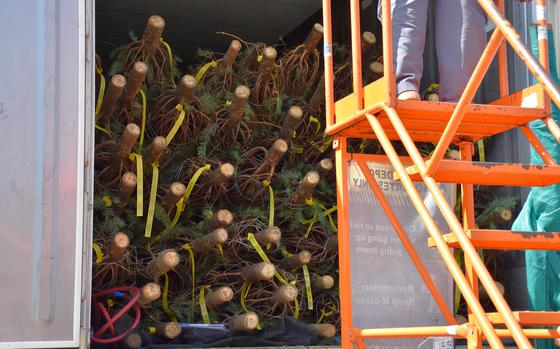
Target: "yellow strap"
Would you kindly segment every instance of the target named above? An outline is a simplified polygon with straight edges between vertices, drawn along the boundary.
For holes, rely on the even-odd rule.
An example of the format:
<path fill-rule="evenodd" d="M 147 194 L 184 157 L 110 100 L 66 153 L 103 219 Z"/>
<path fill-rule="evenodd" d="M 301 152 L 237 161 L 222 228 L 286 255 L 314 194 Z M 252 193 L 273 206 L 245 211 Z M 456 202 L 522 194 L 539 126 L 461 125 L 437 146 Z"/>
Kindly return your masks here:
<path fill-rule="evenodd" d="M 150 241 L 150 243 L 155 243 L 161 240 L 161 238 L 167 235 L 177 224 L 181 214 L 184 210 L 188 202 L 188 200 L 197 181 L 202 174 L 207 171 L 211 169 L 211 165 L 205 165 L 197 170 L 191 179 L 187 186 L 186 192 L 182 198 L 177 202 L 175 215 L 171 224 L 159 235 Z"/>
<path fill-rule="evenodd" d="M 248 239 L 251 244 L 253 247 L 257 252 L 263 261 L 266 262 L 270 263 L 269 259 L 266 255 L 264 251 L 257 241 L 252 233 L 248 233 Z M 276 271 L 275 274 L 276 278 L 283 284 L 288 284 L 286 280 Z"/>
<path fill-rule="evenodd" d="M 249 281 L 245 281 L 242 286 L 241 293 L 241 306 L 243 310 L 247 313 L 249 312 L 245 304 L 246 297 L 248 293 L 251 286 L 251 282 Z"/>
<path fill-rule="evenodd" d="M 192 309 L 194 309 L 195 305 L 195 263 L 194 254 L 191 246 L 187 243 L 186 243 L 182 245 L 183 250 L 184 249 L 188 251 L 191 264 L 191 268 L 192 288 L 191 292 L 192 296 Z"/>
<path fill-rule="evenodd" d="M 102 251 L 100 247 L 97 243 L 93 242 L 92 247 L 96 255 L 95 263 L 97 264 L 101 264 L 103 262 L 104 258 L 103 252 Z"/>
<path fill-rule="evenodd" d="M 328 209 L 322 204 L 321 203 L 317 203 L 310 197 L 305 200 L 305 203 L 310 206 L 315 206 L 321 208 L 323 211 L 322 215 L 324 216 L 328 216 L 329 222 L 332 228 L 335 233 L 337 232 L 337 227 L 332 216 L 332 213 L 337 210 L 337 206 L 335 205 Z"/>
<path fill-rule="evenodd" d="M 263 55 L 258 55 L 257 58 L 257 62 L 261 62 L 263 58 Z"/>
<path fill-rule="evenodd" d="M 439 84 L 435 83 L 433 83 L 428 87 L 427 92 L 429 93 L 434 91 L 438 89 L 439 89 Z"/>
<path fill-rule="evenodd" d="M 306 238 L 308 237 L 313 226 L 317 219 L 317 209 L 314 210 L 314 215 L 312 219 L 308 221 L 310 222 L 306 232 L 304 236 Z"/>
<path fill-rule="evenodd" d="M 225 256 L 224 255 L 223 251 L 223 247 L 222 247 L 221 243 L 218 243 L 217 248 L 221 257 Z"/>
<path fill-rule="evenodd" d="M 210 324 L 210 320 L 205 300 L 205 289 L 210 287 L 206 285 L 201 287 L 199 294 L 199 304 L 204 323 L 206 324 Z"/>
<path fill-rule="evenodd" d="M 145 130 L 146 122 L 146 96 L 144 92 L 140 89 L 138 91 L 140 94 L 142 102 L 142 112 L 141 129 L 141 133 L 139 142 L 140 146 L 142 146 L 144 141 Z"/>
<path fill-rule="evenodd" d="M 173 312 L 169 307 L 168 302 L 169 282 L 169 278 L 167 273 L 164 274 L 165 281 L 164 286 L 164 290 L 162 300 L 162 305 L 164 310 L 168 315 L 173 322 L 177 322 L 177 318 Z"/>
<path fill-rule="evenodd" d="M 330 209 L 326 209 L 326 207 L 324 205 L 320 204 L 319 205 L 323 210 L 323 216 L 328 216 L 329 222 L 334 232 L 337 233 L 337 227 L 332 216 L 332 213 L 337 210 L 337 206 L 335 205 Z"/>
<path fill-rule="evenodd" d="M 128 156 L 132 161 L 136 160 L 137 180 L 137 210 L 136 214 L 138 218 L 143 216 L 143 162 L 142 155 L 136 153 L 132 153 Z"/>
<path fill-rule="evenodd" d="M 274 214 L 275 208 L 274 197 L 274 193 L 272 188 L 270 184 L 271 184 L 270 180 L 263 180 L 263 186 L 268 187 L 269 193 L 269 227 L 272 227 L 274 224 Z"/>
<path fill-rule="evenodd" d="M 195 76 L 195 79 L 197 82 L 200 81 L 210 67 L 216 67 L 217 65 L 217 61 L 213 60 L 213 61 L 207 63 L 199 69 L 199 70 Z"/>
<path fill-rule="evenodd" d="M 151 326 L 147 328 L 149 334 L 156 334 L 156 327 Z"/>
<path fill-rule="evenodd" d="M 200 176 L 205 172 L 210 170 L 211 169 L 211 165 L 207 164 L 197 170 L 189 182 L 187 186 L 186 191 L 184 195 L 184 204 L 186 207 L 186 205 L 194 187 Z"/>
<path fill-rule="evenodd" d="M 103 200 L 104 205 L 108 207 L 112 206 L 112 201 L 110 197 L 108 196 L 103 196 L 102 200 Z"/>
<path fill-rule="evenodd" d="M 169 133 L 166 138 L 166 144 L 169 145 L 176 134 L 179 128 L 183 122 L 185 118 L 185 111 L 182 105 L 178 104 L 175 108 L 180 112 L 178 117 Z"/>
<path fill-rule="evenodd" d="M 165 46 L 168 56 L 169 63 L 170 67 L 170 76 L 172 84 L 175 89 L 176 85 L 173 79 L 173 61 L 171 48 L 169 44 L 163 40 L 164 39 L 160 37 L 160 39 L 161 43 Z"/>
<path fill-rule="evenodd" d="M 105 90 L 105 79 L 101 68 L 96 68 L 96 71 L 100 78 L 100 87 L 95 109 L 95 117 L 99 114 L 103 99 Z"/>
<path fill-rule="evenodd" d="M 364 153 L 366 146 L 365 142 L 361 142 L 359 145 L 359 147 L 360 153 Z"/>
<path fill-rule="evenodd" d="M 481 139 L 478 141 L 477 142 L 479 154 L 479 161 L 481 162 L 485 162 L 485 152 L 484 143 L 482 139 Z"/>
<path fill-rule="evenodd" d="M 307 265 L 303 265 L 302 267 L 304 276 L 306 291 L 308 306 L 308 310 L 313 310 L 313 297 L 312 293 L 310 277 Z"/>
<path fill-rule="evenodd" d="M 334 139 L 330 138 L 328 139 L 327 139 L 319 149 L 319 150 L 321 153 L 326 151 L 331 145 Z"/>
<path fill-rule="evenodd" d="M 300 154 L 304 152 L 304 147 L 295 147 L 294 149 L 295 153 Z"/>
<path fill-rule="evenodd" d="M 152 230 L 156 198 L 159 174 L 158 163 L 154 162 L 152 165 L 152 179 L 150 193 L 149 204 L 148 208 L 147 219 L 145 229 L 145 237 L 150 239 Z"/>
<path fill-rule="evenodd" d="M 113 300 L 112 299 L 108 299 L 107 301 L 107 305 L 110 310 L 114 305 L 115 304 Z"/>
<path fill-rule="evenodd" d="M 299 307 L 299 303 L 297 299 L 294 299 L 294 303 L 295 307 L 293 319 L 294 318 L 296 321 L 299 317 L 299 311 L 300 313 Z"/>
<path fill-rule="evenodd" d="M 319 318 L 317 322 L 317 324 L 321 323 L 321 322 L 323 319 L 332 315 L 336 309 L 332 303 L 333 302 L 329 302 L 319 311 L 321 312 L 321 316 Z M 327 312 L 327 308 L 328 306 L 331 310 Z"/>
<path fill-rule="evenodd" d="M 312 116 L 310 116 L 310 122 L 316 124 L 315 134 L 316 134 L 320 131 L 321 127 L 321 123 L 320 122 L 316 117 Z"/>
<path fill-rule="evenodd" d="M 106 129 L 100 126 L 96 125 L 95 126 L 96 129 L 101 131 L 108 135 L 110 137 L 112 137 L 111 133 Z"/>

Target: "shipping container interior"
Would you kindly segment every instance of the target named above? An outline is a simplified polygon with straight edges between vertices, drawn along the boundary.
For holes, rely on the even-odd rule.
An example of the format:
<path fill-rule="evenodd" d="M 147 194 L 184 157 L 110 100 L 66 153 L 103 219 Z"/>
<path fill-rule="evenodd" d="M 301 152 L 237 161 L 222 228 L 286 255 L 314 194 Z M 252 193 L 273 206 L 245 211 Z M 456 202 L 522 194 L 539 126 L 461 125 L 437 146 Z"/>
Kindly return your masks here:
<path fill-rule="evenodd" d="M 201 72 L 201 67 L 225 53 L 233 39 L 241 40 L 245 49 L 247 43 L 263 43 L 276 48 L 280 57 L 302 43 L 315 23 L 322 23 L 321 0 L 302 0 L 252 1 L 236 0 L 221 1 L 213 0 L 156 0 L 97 0 L 95 6 L 95 52 L 98 56 L 96 97 L 99 92 L 99 70 L 104 75 L 107 85 L 114 74 L 129 75 L 122 64 L 114 64 L 118 59 L 115 50 L 141 38 L 148 18 L 153 15 L 159 15 L 166 21 L 162 37 L 171 53 L 180 59 L 175 59 L 175 83 L 185 74 L 195 76 Z M 162 298 L 143 308 L 141 321 L 144 331 L 140 339 L 146 344 L 146 335 L 156 331 L 160 338 L 175 329 L 161 327 L 164 322 L 178 317 L 184 329 L 191 323 L 209 322 L 202 311 L 201 298 L 207 285 L 192 283 L 190 260 L 198 260 L 197 273 L 203 273 L 205 259 L 191 258 L 184 249 L 180 256 L 185 268 L 159 279 Z M 99 207 L 111 205 L 111 195 L 118 191 L 116 185 L 108 189 L 96 179 L 93 240 L 106 256 L 113 246 L 106 238 L 113 237 L 117 226 L 123 230 L 139 222 L 127 221 L 137 208 L 129 205 L 127 209 L 133 213 L 108 219 Z M 103 291 L 104 285 L 142 287 L 147 281 L 146 277 L 123 278 L 124 284 L 115 281 L 126 267 L 115 266 L 103 269 L 95 262 L 96 254 L 93 265 L 93 294 Z M 434 45 L 434 20 L 430 11 L 421 91 L 438 81 L 437 66 Z M 333 41 L 347 49 L 350 41 L 349 9 L 347 1 L 333 1 L 333 13 L 337 16 L 333 23 Z M 377 39 L 374 50 L 379 54 L 381 50 L 381 26 L 377 17 L 377 0 L 362 0 L 361 5 L 361 24 L 363 32 L 370 31 Z M 330 306 L 338 301 L 323 301 L 319 307 L 302 309 L 308 300 L 303 279 L 299 297 L 303 318 L 311 321 L 329 323 L 329 316 L 339 310 Z M 337 345 L 336 336 L 322 342 L 301 342 L 254 340 L 253 336 L 238 337 L 237 345 L 256 346 L 290 344 L 305 345 L 316 344 Z M 477 97 L 480 102 L 495 99 L 497 92 L 495 62 Z M 202 333 L 208 343 L 194 342 L 190 345 L 221 346 L 233 345 L 231 340 L 221 341 L 220 333 L 213 342 L 214 330 L 191 327 L 189 333 Z M 144 164 L 144 214 L 149 211 L 153 173 L 153 168 Z M 173 207 L 167 213 L 170 219 L 162 225 L 161 212 L 155 211 L 154 235 L 174 219 Z M 148 116 L 145 143 L 152 142 L 156 132 L 149 120 L 152 105 L 147 104 Z M 227 318 L 215 311 L 210 311 L 211 323 L 227 322 L 233 314 L 230 309 Z M 244 298 L 250 290 L 244 282 L 234 293 L 236 298 Z M 96 132 L 96 152 L 103 148 L 101 132 L 106 132 L 101 125 Z M 161 183 L 164 189 L 157 191 L 157 196 L 163 196 L 172 181 L 164 175 Z M 140 125 L 142 121 L 141 102 L 130 120 Z M 96 318 L 98 311 L 93 303 L 92 327 L 96 330 L 103 321 Z M 142 236 L 129 236 L 130 246 L 146 244 Z M 144 270 L 149 267 L 150 258 L 144 256 L 139 265 L 127 266 Z M 310 272 L 328 271 L 336 273 L 336 258 L 329 268 L 318 267 Z M 99 282 L 101 273 L 110 273 L 115 279 L 109 283 Z M 176 299 L 185 288 L 189 297 L 178 303 Z M 122 333 L 135 319 L 129 318 L 117 332 Z M 220 208 L 209 205 L 198 208 L 205 212 Z M 320 120 L 317 124 L 322 128 L 324 115 L 312 115 Z M 149 339 L 150 344 L 161 344 L 169 341 L 160 339 L 153 342 Z M 330 175 L 328 184 L 334 187 L 334 176 Z M 131 337 L 129 347 L 138 346 Z M 260 320 L 259 325 L 268 326 L 269 322 Z M 179 180 L 186 186 L 189 182 L 187 178 Z M 332 322 L 339 332 L 338 319 Z M 132 164 L 138 166 L 138 160 L 133 157 Z M 318 52 L 322 52 L 322 43 L 318 43 Z M 325 226 L 334 225 L 325 218 Z M 238 314 L 243 313 L 243 309 L 237 305 Z M 155 97 L 148 95 L 146 99 L 153 101 Z M 152 255 L 162 252 L 154 248 Z M 274 254 L 267 247 L 265 253 Z M 195 220 L 201 221 L 202 212 Z M 294 308 L 286 312 L 293 315 Z M 194 170 L 188 173 L 195 178 Z M 271 318 L 278 319 L 276 312 Z M 296 147 L 295 152 L 304 152 Z M 293 252 L 300 252 L 299 246 Z M 96 176 L 100 170 L 96 166 Z M 337 204 L 335 199 L 330 205 Z M 181 313 L 181 304 L 185 310 Z M 229 100 L 225 103 L 236 103 Z M 332 275 L 336 281 L 338 276 Z M 289 323 L 287 327 L 296 325 Z"/>

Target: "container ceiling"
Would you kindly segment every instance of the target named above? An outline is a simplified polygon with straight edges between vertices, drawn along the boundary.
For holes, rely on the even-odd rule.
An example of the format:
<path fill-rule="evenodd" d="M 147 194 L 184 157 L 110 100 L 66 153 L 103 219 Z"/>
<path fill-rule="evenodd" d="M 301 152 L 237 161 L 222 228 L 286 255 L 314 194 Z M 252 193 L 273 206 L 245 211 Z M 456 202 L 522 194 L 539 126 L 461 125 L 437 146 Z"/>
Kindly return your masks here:
<path fill-rule="evenodd" d="M 191 60 L 198 47 L 211 49 L 223 52 L 231 39 L 224 35 L 217 35 L 216 32 L 225 32 L 233 34 L 247 41 L 258 41 L 270 44 L 275 44 L 320 9 L 322 0 L 159 0 L 96 0 L 96 30 L 97 50 L 103 57 L 117 45 L 121 45 L 130 41 L 128 32 L 132 30 L 138 37 L 142 35 L 147 18 L 154 14 L 162 16 L 166 21 L 164 38 L 186 63 Z"/>

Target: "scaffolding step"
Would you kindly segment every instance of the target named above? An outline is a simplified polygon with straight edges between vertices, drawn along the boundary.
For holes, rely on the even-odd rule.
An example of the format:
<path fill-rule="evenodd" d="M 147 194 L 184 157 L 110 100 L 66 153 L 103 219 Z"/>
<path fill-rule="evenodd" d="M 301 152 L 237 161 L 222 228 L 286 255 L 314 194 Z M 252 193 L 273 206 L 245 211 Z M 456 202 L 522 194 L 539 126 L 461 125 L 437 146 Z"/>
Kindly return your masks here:
<path fill-rule="evenodd" d="M 532 326 L 560 326 L 560 312 L 521 311 L 514 311 L 513 314 L 516 319 L 521 325 Z M 500 313 L 487 313 L 488 317 L 493 324 L 500 325 L 504 324 L 504 321 Z"/>
<path fill-rule="evenodd" d="M 453 139 L 454 143 L 465 141 L 474 141 L 500 133 L 525 124 L 531 121 L 544 118 L 548 112 L 542 107 L 544 96 L 541 85 L 537 84 L 529 87 L 510 96 L 505 97 L 491 104 L 469 104 L 466 113 Z M 353 93 L 339 100 L 335 104 L 336 125 L 326 131 L 331 135 L 338 133 L 353 138 L 377 138 L 365 117 L 366 109 L 375 114 L 391 140 L 401 140 L 384 111 L 377 107 L 385 102 L 387 84 L 384 77 L 364 87 L 364 104 L 366 108 L 362 110 L 356 109 L 356 97 Z M 411 138 L 416 142 L 438 142 L 457 104 L 449 102 L 437 102 L 406 100 L 398 100 L 394 108 Z"/>
<path fill-rule="evenodd" d="M 493 230 L 473 229 L 471 230 L 466 230 L 466 233 L 475 248 L 490 249 L 513 250 L 555 250 L 560 251 L 560 233 L 556 232 L 545 233 L 537 232 L 515 232 L 507 230 Z M 444 234 L 444 237 L 449 247 L 460 248 L 456 233 Z M 435 247 L 435 243 L 433 239 L 429 237 L 428 242 L 429 247 Z"/>
<path fill-rule="evenodd" d="M 560 166 L 531 165 L 507 163 L 477 162 L 443 159 L 435 175 L 436 182 L 488 185 L 511 186 L 546 186 L 560 183 Z M 407 171 L 413 180 L 418 181 L 422 180 L 417 167 L 415 166 L 408 166 Z M 400 179 L 395 172 L 394 179 Z"/>

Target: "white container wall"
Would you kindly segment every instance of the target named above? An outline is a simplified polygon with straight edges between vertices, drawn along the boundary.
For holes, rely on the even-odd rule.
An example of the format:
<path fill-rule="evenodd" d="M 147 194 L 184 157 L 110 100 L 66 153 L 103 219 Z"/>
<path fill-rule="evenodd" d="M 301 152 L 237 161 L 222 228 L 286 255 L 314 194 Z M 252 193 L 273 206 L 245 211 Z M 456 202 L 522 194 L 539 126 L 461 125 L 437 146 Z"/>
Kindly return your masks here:
<path fill-rule="evenodd" d="M 0 58 L 0 310 L 0 348 L 13 347 L 78 347 L 80 335 L 80 315 L 82 288 L 82 260 L 84 189 L 84 147 L 85 47 L 85 1 L 27 0 L 3 1 L 0 13 L 0 40 L 2 47 Z"/>

